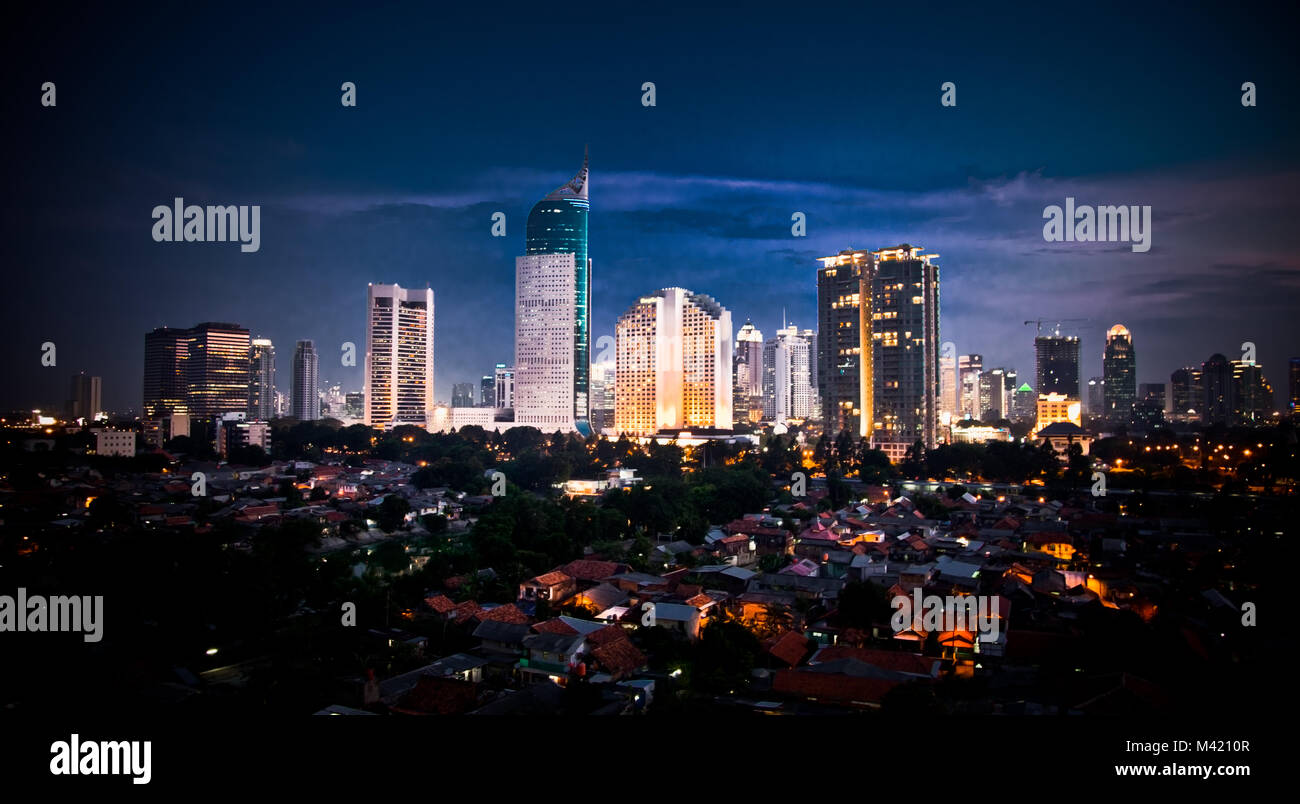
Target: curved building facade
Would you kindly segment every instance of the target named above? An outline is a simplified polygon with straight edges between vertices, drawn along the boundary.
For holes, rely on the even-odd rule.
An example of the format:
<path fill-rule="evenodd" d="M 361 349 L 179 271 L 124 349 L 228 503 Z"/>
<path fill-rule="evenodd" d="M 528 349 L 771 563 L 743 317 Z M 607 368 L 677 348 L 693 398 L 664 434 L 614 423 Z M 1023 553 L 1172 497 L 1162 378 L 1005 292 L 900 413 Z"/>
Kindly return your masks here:
<path fill-rule="evenodd" d="M 590 359 L 589 336 L 590 261 L 588 257 L 588 158 L 585 152 L 583 167 L 574 178 L 536 203 L 529 214 L 526 227 L 526 257 L 573 254 L 572 373 L 572 413 L 574 426 L 584 436 L 592 433 L 589 418 Z"/>

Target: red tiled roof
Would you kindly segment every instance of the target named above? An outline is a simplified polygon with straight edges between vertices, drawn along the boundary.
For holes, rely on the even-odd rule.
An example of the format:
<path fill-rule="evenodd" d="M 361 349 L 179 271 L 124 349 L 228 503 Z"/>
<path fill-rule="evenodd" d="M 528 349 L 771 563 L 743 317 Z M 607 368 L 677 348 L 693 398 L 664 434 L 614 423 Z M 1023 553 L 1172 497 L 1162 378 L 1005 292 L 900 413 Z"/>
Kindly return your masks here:
<path fill-rule="evenodd" d="M 568 576 L 579 580 L 590 581 L 598 581 L 618 573 L 623 566 L 615 562 L 586 559 L 578 559 L 563 566 L 558 570 Z"/>
<path fill-rule="evenodd" d="M 592 658 L 607 672 L 616 676 L 623 675 L 633 672 L 646 664 L 647 660 L 643 653 L 633 644 L 625 638 L 606 643 L 598 646 L 591 651 Z M 615 626 L 614 630 L 623 630 Z"/>
<path fill-rule="evenodd" d="M 470 600 L 461 603 L 455 606 L 451 611 L 451 618 L 462 621 L 481 616 L 482 610 L 475 601 Z"/>
<path fill-rule="evenodd" d="M 574 629 L 558 618 L 552 619 L 537 623 L 532 626 L 532 630 L 538 633 L 548 633 L 568 635 L 573 635 L 579 633 Z"/>
<path fill-rule="evenodd" d="M 573 579 L 568 575 L 561 571 L 552 571 L 536 577 L 525 583 L 530 583 L 545 586 L 553 586 L 561 584 Z"/>
<path fill-rule="evenodd" d="M 783 634 L 768 641 L 767 650 L 773 656 L 791 667 L 798 665 L 808 650 L 808 640 L 798 633 L 793 631 L 788 631 Z"/>
<path fill-rule="evenodd" d="M 592 632 L 588 634 L 585 638 L 589 644 L 600 645 L 608 644 L 614 642 L 628 640 L 627 630 L 619 626 L 608 626 Z"/>
<path fill-rule="evenodd" d="M 701 593 L 693 596 L 685 600 L 685 605 L 701 608 L 713 602 L 713 598 L 706 594 Z"/>
<path fill-rule="evenodd" d="M 440 594 L 435 596 L 431 596 L 425 599 L 425 604 L 434 611 L 440 614 L 444 614 L 452 609 L 456 608 L 456 604 L 449 598 Z"/>
<path fill-rule="evenodd" d="M 841 646 L 822 647 L 813 657 L 819 664 L 847 658 L 853 658 L 868 664 L 887 670 L 932 676 L 938 660 L 913 653 Z"/>
<path fill-rule="evenodd" d="M 481 613 L 478 618 L 482 621 L 493 621 L 514 624 L 525 624 L 531 619 L 513 604 L 506 604 Z"/>

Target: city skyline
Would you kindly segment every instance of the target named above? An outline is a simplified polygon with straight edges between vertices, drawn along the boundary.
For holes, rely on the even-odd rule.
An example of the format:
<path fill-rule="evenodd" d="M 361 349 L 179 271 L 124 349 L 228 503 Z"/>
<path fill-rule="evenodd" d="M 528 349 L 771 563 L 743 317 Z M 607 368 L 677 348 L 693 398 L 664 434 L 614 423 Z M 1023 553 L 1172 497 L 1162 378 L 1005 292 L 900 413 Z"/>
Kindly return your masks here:
<path fill-rule="evenodd" d="M 846 52 L 788 38 L 762 13 L 741 21 L 705 10 L 690 31 L 651 27 L 629 42 L 606 17 L 561 13 L 606 68 L 592 77 L 578 65 L 557 65 L 523 19 L 500 28 L 500 59 L 477 59 L 464 33 L 482 26 L 467 9 L 447 13 L 418 48 L 376 20 L 357 21 L 358 30 L 395 41 L 389 68 L 351 63 L 337 34 L 302 32 L 285 12 L 270 12 L 258 39 L 294 29 L 295 48 L 272 48 L 270 80 L 244 88 L 167 72 L 140 83 L 140 59 L 111 34 L 129 21 L 146 37 L 161 20 L 102 19 L 111 57 L 53 110 L 18 96 L 3 100 L 23 152 L 61 154 L 54 163 L 24 159 L 0 225 L 17 265 L 4 306 L 0 356 L 12 374 L 0 390 L 0 408 L 60 407 L 73 372 L 104 377 L 104 406 L 121 412 L 138 405 L 140 332 L 199 321 L 235 321 L 280 345 L 315 340 L 323 377 L 359 389 L 363 369 L 340 365 L 341 345 L 365 339 L 351 288 L 368 281 L 432 288 L 448 301 L 437 327 L 451 345 L 437 364 L 436 388 L 471 380 L 512 353 L 512 332 L 483 322 L 508 318 L 527 213 L 543 189 L 571 178 L 575 149 L 588 142 L 601 171 L 591 228 L 591 347 L 640 294 L 675 284 L 708 293 L 764 332 L 816 317 L 815 259 L 844 249 L 920 241 L 944 256 L 943 340 L 1029 377 L 1033 345 L 1022 319 L 1089 317 L 1081 329 L 1082 377 L 1100 375 L 1105 329 L 1122 320 L 1142 343 L 1137 382 L 1167 381 L 1173 369 L 1253 343 L 1276 388 L 1300 337 L 1291 309 L 1300 284 L 1289 224 L 1295 215 L 1297 109 L 1283 48 L 1262 47 L 1256 30 L 1182 14 L 1179 38 L 1141 36 L 1083 76 L 1052 68 L 1082 58 L 1094 37 L 1119 35 L 1099 21 L 1076 21 L 1076 31 L 1047 45 L 1028 21 L 952 9 L 963 24 L 935 33 L 936 62 L 921 70 L 891 58 L 865 77 Z M 261 203 L 261 248 L 250 254 L 231 244 L 154 243 L 149 210 L 179 195 L 194 203 Z M 1065 200 L 1152 206 L 1152 250 L 1138 255 L 1122 243 L 1045 243 L 1042 209 Z M 87 57 L 73 43 L 54 38 L 13 76 L 36 87 L 53 73 L 75 76 Z M 844 22 L 868 22 L 889 54 L 905 53 L 903 13 L 888 9 L 855 9 Z M 980 59 L 982 33 L 1023 34 L 1014 64 Z M 170 40 L 179 52 L 208 53 L 195 28 Z M 257 128 L 227 118 L 231 106 L 266 109 Z M 343 79 L 357 82 L 358 107 L 341 108 L 336 90 Z M 1242 108 L 1239 87 L 1247 78 L 1261 87 L 1258 107 Z M 443 107 L 473 110 L 471 125 L 446 127 Z M 475 81 L 449 87 L 441 77 L 474 63 Z M 546 63 L 546 92 L 516 77 Z M 939 86 L 949 79 L 957 85 L 957 107 L 941 107 Z M 58 368 L 39 365 L 39 346 L 58 343 Z M 1175 57 L 1198 47 L 1221 54 L 1212 64 Z M 1156 11 L 1124 9 L 1135 21 L 1165 27 Z M 1144 75 L 1149 92 L 1118 91 L 1135 72 Z M 760 50 L 793 57 L 812 48 L 819 59 L 757 59 Z M 640 86 L 655 80 L 658 103 L 642 107 Z M 309 69 L 300 63 L 303 46 L 328 55 Z M 791 236 L 793 213 L 806 214 L 807 237 Z M 289 377 L 291 348 L 278 352 L 276 374 Z M 50 275 L 61 278 L 60 303 L 46 302 Z M 496 211 L 505 214 L 505 237 L 490 235 Z M 664 54 L 693 52 L 689 65 Z M 806 125 L 834 115 L 837 126 Z"/>

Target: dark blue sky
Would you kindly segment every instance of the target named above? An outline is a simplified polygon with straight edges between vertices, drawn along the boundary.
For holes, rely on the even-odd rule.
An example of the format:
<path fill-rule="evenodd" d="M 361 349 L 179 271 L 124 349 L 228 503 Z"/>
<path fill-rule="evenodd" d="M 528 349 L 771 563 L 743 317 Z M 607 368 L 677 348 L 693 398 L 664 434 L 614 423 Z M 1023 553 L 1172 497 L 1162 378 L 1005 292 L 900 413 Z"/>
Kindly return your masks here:
<path fill-rule="evenodd" d="M 8 192 L 0 227 L 8 282 L 0 319 L 0 407 L 58 404 L 75 370 L 103 375 L 106 406 L 121 410 L 139 405 L 143 334 L 154 326 L 232 320 L 276 341 L 282 388 L 297 338 L 317 340 L 322 378 L 360 389 L 360 370 L 338 368 L 339 343 L 363 343 L 365 285 L 371 281 L 435 288 L 437 311 L 437 397 L 450 400 L 451 383 L 473 380 L 512 355 L 514 257 L 523 252 L 523 222 L 531 203 L 573 175 L 591 143 L 593 343 L 640 294 L 675 284 L 708 294 L 770 335 L 785 313 L 799 326 L 815 326 L 815 258 L 846 248 L 877 248 L 910 241 L 942 256 L 942 339 L 1030 375 L 1033 330 L 1024 318 L 1083 317 L 1084 377 L 1101 373 L 1102 333 L 1117 321 L 1134 331 L 1140 382 L 1166 381 L 1170 370 L 1254 342 L 1268 378 L 1281 390 L 1286 358 L 1300 354 L 1300 263 L 1295 232 L 1298 128 L 1294 20 L 1269 6 L 1134 8 L 1126 4 L 1028 5 L 1016 10 L 917 4 L 674 9 L 650 4 L 546 5 L 481 4 L 359 10 L 312 5 L 239 14 L 178 8 L 150 13 L 42 9 L 5 27 Z M 194 204 L 261 204 L 261 251 L 244 255 L 235 244 L 153 243 L 149 211 L 179 195 Z M 1041 209 L 1068 196 L 1082 203 L 1152 205 L 1152 249 L 1139 255 L 1123 244 L 1046 243 Z M 41 82 L 57 82 L 58 107 L 40 107 Z M 1241 82 L 1257 83 L 1259 107 L 1240 106 Z M 58 344 L 58 367 L 41 368 L 39 346 Z M 506 212 L 508 237 L 490 238 L 491 214 Z M 356 109 L 338 103 L 344 80 L 359 87 Z M 791 237 L 790 215 L 807 213 L 808 237 Z M 642 82 L 656 82 L 658 106 L 641 107 Z M 955 109 L 938 103 L 944 81 L 958 85 Z"/>

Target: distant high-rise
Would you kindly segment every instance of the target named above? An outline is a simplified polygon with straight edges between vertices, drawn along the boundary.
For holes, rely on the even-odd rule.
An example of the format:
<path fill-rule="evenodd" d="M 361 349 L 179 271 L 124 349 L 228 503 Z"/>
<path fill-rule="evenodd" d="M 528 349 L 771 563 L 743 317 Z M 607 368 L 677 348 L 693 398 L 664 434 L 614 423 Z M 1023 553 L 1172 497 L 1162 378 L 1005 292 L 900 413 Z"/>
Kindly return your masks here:
<path fill-rule="evenodd" d="M 763 334 L 748 319 L 745 324 L 736 332 L 735 341 L 733 412 L 737 422 L 753 422 L 762 418 L 763 402 Z"/>
<path fill-rule="evenodd" d="M 1123 325 L 1117 324 L 1108 330 L 1103 355 L 1103 374 L 1105 382 L 1103 393 L 1104 415 L 1109 421 L 1126 422 L 1132 418 L 1133 407 L 1137 399 L 1136 384 L 1136 364 L 1135 351 L 1131 334 Z"/>
<path fill-rule="evenodd" d="M 1096 417 L 1103 417 L 1105 410 L 1105 379 L 1101 377 L 1091 377 L 1087 384 L 1086 402 L 1088 415 Z"/>
<path fill-rule="evenodd" d="M 980 396 L 980 378 L 983 372 L 983 356 L 979 354 L 960 355 L 957 362 L 958 384 L 959 399 L 957 413 L 961 416 L 969 416 L 974 419 L 980 419 L 983 413 Z"/>
<path fill-rule="evenodd" d="M 494 405 L 497 410 L 513 409 L 514 405 L 514 369 L 502 363 L 496 363 L 494 370 Z"/>
<path fill-rule="evenodd" d="M 981 373 L 979 381 L 979 399 L 981 412 L 978 418 L 982 421 L 993 422 L 1003 418 L 1008 418 L 1008 405 L 1006 400 L 1007 390 L 1007 370 L 999 367 L 986 370 Z"/>
<path fill-rule="evenodd" d="M 867 435 L 872 415 L 863 416 L 864 406 L 869 405 L 872 396 L 871 379 L 872 349 L 863 350 L 863 342 L 871 343 L 870 282 L 875 269 L 876 258 L 873 252 L 849 249 L 832 256 L 820 258 L 822 265 L 817 272 L 818 314 L 816 361 L 817 390 L 821 401 L 824 428 L 831 433 L 847 430 L 854 435 Z"/>
<path fill-rule="evenodd" d="M 1040 335 L 1035 338 L 1036 368 L 1037 391 L 1041 394 L 1061 394 L 1075 399 L 1079 399 L 1080 389 L 1079 352 L 1080 342 L 1078 336 L 1062 336 L 1058 333 L 1053 335 Z"/>
<path fill-rule="evenodd" d="M 473 407 L 474 387 L 472 383 L 453 383 L 452 404 L 453 407 Z"/>
<path fill-rule="evenodd" d="M 487 408 L 495 408 L 495 378 L 491 375 L 483 375 L 480 380 L 480 391 L 479 406 Z"/>
<path fill-rule="evenodd" d="M 1232 366 L 1224 355 L 1216 353 L 1201 365 L 1201 396 L 1200 405 L 1197 409 L 1202 423 L 1211 424 L 1217 423 L 1227 424 L 1231 421 L 1235 407 Z"/>
<path fill-rule="evenodd" d="M 1198 411 L 1203 404 L 1203 392 L 1201 388 L 1201 370 L 1193 365 L 1175 370 L 1170 377 L 1170 413 L 1177 417 L 1184 418 L 1188 416 L 1190 411 Z"/>
<path fill-rule="evenodd" d="M 365 424 L 378 429 L 388 429 L 404 423 L 427 428 L 434 405 L 434 292 L 430 289 L 404 289 L 397 285 L 371 284 L 367 294 L 367 344 L 365 374 Z"/>
<path fill-rule="evenodd" d="M 730 429 L 733 422 L 731 373 L 733 354 L 731 313 L 709 296 L 674 287 L 643 297 L 618 319 L 616 328 L 615 429 L 619 434 L 650 435 L 662 429 L 695 428 Z"/>
<path fill-rule="evenodd" d="M 1140 383 L 1138 386 L 1138 400 L 1155 400 L 1159 402 L 1162 411 L 1167 407 L 1167 392 L 1165 383 Z"/>
<path fill-rule="evenodd" d="M 312 340 L 299 340 L 296 345 L 293 361 L 291 397 L 291 416 L 302 421 L 313 421 L 320 418 L 320 399 L 318 377 L 318 356 Z"/>
<path fill-rule="evenodd" d="M 948 356 L 941 355 L 939 359 L 941 377 L 939 409 L 941 413 L 947 413 L 954 419 L 960 416 L 959 390 L 960 386 L 958 371 L 958 360 L 956 355 Z"/>
<path fill-rule="evenodd" d="M 1273 389 L 1264 376 L 1260 365 L 1254 361 L 1232 360 L 1233 384 L 1233 397 L 1232 422 L 1249 425 L 1266 423 L 1271 417 L 1274 411 Z"/>
<path fill-rule="evenodd" d="M 592 363 L 591 378 L 591 421 L 594 432 L 601 433 L 614 427 L 616 376 L 616 360 Z"/>
<path fill-rule="evenodd" d="M 1300 410 L 1300 357 L 1294 357 L 1289 359 L 1289 411 L 1293 416 Z"/>
<path fill-rule="evenodd" d="M 939 351 L 940 322 L 939 267 L 932 262 L 938 254 L 923 254 L 922 248 L 904 244 L 896 247 L 873 252 L 876 266 L 870 277 L 871 341 L 874 345 L 870 366 L 873 399 L 864 399 L 863 410 L 874 424 L 873 442 L 893 459 L 900 458 L 918 439 L 926 448 L 933 449 L 937 443 L 938 400 L 940 384 Z"/>
<path fill-rule="evenodd" d="M 82 372 L 71 376 L 70 391 L 67 407 L 69 416 L 73 420 L 82 418 L 90 420 L 102 412 L 102 384 L 101 377 L 95 376 L 89 376 Z"/>
<path fill-rule="evenodd" d="M 250 377 L 249 355 L 251 343 L 249 330 L 235 324 L 204 322 L 189 330 L 186 365 L 186 381 L 189 412 L 192 417 L 201 418 L 215 417 L 227 413 L 245 413 L 247 409 Z"/>
<path fill-rule="evenodd" d="M 252 340 L 249 354 L 250 374 L 247 415 L 250 420 L 268 421 L 275 417 L 275 353 L 272 341 L 264 338 L 257 338 Z"/>
<path fill-rule="evenodd" d="M 784 422 L 790 419 L 807 419 L 814 415 L 815 390 L 811 383 L 812 350 L 815 342 L 792 325 L 779 330 L 763 344 L 763 380 L 764 418 L 770 421 Z"/>
<path fill-rule="evenodd" d="M 161 418 L 172 413 L 188 413 L 188 387 L 186 375 L 190 330 L 181 328 L 162 327 L 145 334 L 143 389 L 143 412 L 145 418 Z"/>
<path fill-rule="evenodd" d="M 588 257 L 589 162 L 585 153 L 583 167 L 574 178 L 535 204 L 529 214 L 526 226 L 526 255 L 516 259 L 516 387 L 515 416 L 516 422 L 575 430 L 589 436 L 589 381 L 590 261 Z M 559 352 L 566 349 L 570 353 L 566 361 Z"/>

